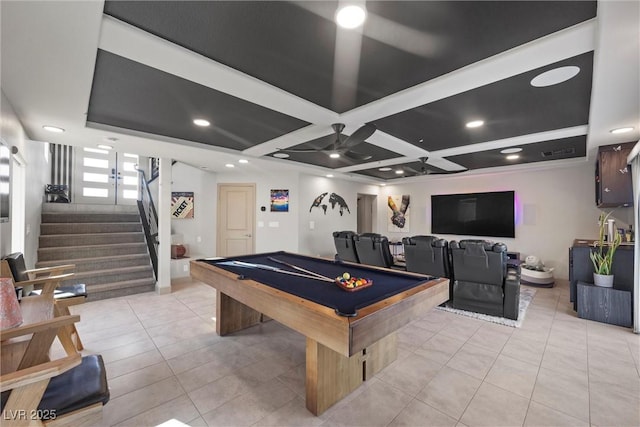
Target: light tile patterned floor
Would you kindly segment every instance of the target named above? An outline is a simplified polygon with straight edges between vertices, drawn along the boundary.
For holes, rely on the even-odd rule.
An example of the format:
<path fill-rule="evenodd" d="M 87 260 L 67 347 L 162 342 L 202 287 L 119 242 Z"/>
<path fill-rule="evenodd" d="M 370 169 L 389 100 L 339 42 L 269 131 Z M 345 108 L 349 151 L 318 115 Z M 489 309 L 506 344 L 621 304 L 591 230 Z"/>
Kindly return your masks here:
<path fill-rule="evenodd" d="M 105 357 L 112 400 L 104 407 L 104 426 L 153 426 L 174 418 L 191 426 L 428 426 L 472 426 L 476 425 L 505 426 L 640 426 L 640 338 L 629 329 L 578 319 L 569 302 L 567 283 L 563 281 L 551 289 L 538 289 L 521 328 L 516 329 L 435 310 L 399 331 L 399 359 L 318 418 L 307 411 L 304 402 L 304 337 L 272 321 L 222 339 L 215 334 L 215 290 L 201 283 L 185 280 L 174 285 L 172 294 L 159 296 L 153 293 L 89 303 L 71 308 L 82 317 L 78 327 L 88 353 L 100 353 Z"/>

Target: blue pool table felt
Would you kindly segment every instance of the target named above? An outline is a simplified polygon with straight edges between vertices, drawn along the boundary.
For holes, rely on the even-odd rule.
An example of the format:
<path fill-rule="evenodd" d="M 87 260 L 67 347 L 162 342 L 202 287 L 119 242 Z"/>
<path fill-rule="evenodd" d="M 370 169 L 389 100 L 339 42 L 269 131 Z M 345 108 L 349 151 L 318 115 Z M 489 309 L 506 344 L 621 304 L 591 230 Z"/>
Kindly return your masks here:
<path fill-rule="evenodd" d="M 285 252 L 274 252 L 268 253 L 242 256 L 212 260 L 201 260 L 217 267 L 237 274 L 242 279 L 250 279 L 288 293 L 334 309 L 340 316 L 356 316 L 358 309 L 375 303 L 394 295 L 410 289 L 434 278 L 429 276 L 412 276 L 399 271 L 374 269 L 366 266 L 345 264 L 339 261 L 324 260 Z M 239 261 L 248 263 L 265 265 L 296 273 L 300 272 L 271 260 L 270 257 L 315 272 L 333 279 L 347 272 L 353 277 L 369 279 L 373 281 L 373 285 L 354 292 L 348 292 L 340 288 L 337 284 L 308 278 L 285 274 L 267 270 L 230 265 L 228 261 Z"/>

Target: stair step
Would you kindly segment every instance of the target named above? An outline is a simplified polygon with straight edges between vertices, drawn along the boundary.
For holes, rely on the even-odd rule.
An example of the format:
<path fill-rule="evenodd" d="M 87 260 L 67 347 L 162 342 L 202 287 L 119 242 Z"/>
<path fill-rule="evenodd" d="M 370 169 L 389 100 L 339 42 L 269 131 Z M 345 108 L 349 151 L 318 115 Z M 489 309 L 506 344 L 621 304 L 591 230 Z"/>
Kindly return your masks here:
<path fill-rule="evenodd" d="M 137 203 L 129 205 L 97 204 L 92 204 L 72 203 L 68 204 L 58 203 L 44 203 L 42 206 L 42 212 L 49 213 L 57 213 L 61 212 L 68 213 L 85 213 L 89 214 L 102 213 L 138 213 L 138 208 Z"/>
<path fill-rule="evenodd" d="M 87 300 L 92 301 L 104 299 L 108 298 L 112 298 L 130 295 L 146 292 L 151 292 L 155 290 L 155 279 L 142 279 L 93 285 L 87 285 Z"/>
<path fill-rule="evenodd" d="M 77 246 L 88 245 L 115 244 L 120 243 L 134 243 L 145 242 L 145 238 L 144 233 L 140 232 L 134 233 L 102 233 L 80 234 L 62 234 L 39 236 L 40 248 Z"/>
<path fill-rule="evenodd" d="M 90 258 L 110 256 L 130 254 L 148 254 L 147 250 L 147 246 L 145 242 L 138 243 L 126 243 L 98 245 L 87 245 L 63 247 L 38 248 L 38 260 L 45 262 L 49 261 L 69 259 Z"/>
<path fill-rule="evenodd" d="M 42 212 L 42 223 L 103 223 L 126 222 L 140 222 L 140 217 L 138 213 L 96 213 L 74 212 Z"/>
<path fill-rule="evenodd" d="M 126 281 L 149 278 L 153 278 L 154 274 L 151 265 L 144 266 L 138 266 L 83 272 L 77 273 L 69 279 L 62 282 L 63 285 L 68 285 L 80 283 L 84 283 L 88 286 L 113 282 L 119 282 Z"/>
<path fill-rule="evenodd" d="M 49 267 L 66 264 L 76 264 L 75 272 L 78 273 L 88 271 L 104 270 L 122 267 L 143 266 L 150 265 L 150 259 L 146 252 L 138 254 L 134 254 L 110 256 L 89 258 L 62 259 L 50 261 L 40 261 L 36 263 L 36 268 Z"/>
<path fill-rule="evenodd" d="M 48 235 L 71 234 L 84 234 L 107 233 L 134 232 L 142 232 L 142 224 L 139 222 L 120 222 L 100 223 L 96 222 L 76 223 L 43 223 L 40 228 L 41 236 Z"/>

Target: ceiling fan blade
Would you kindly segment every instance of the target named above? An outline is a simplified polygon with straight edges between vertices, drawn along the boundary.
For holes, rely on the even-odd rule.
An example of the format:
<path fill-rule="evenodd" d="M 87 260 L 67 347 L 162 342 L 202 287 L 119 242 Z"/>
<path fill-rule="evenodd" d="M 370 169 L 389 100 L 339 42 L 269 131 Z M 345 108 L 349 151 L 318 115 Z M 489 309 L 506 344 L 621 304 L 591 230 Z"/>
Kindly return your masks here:
<path fill-rule="evenodd" d="M 324 151 L 321 149 L 279 149 L 278 152 L 291 153 L 316 153 L 320 151 Z"/>
<path fill-rule="evenodd" d="M 371 159 L 373 156 L 368 154 L 355 152 L 353 151 L 347 151 L 343 153 L 344 156 L 353 160 L 363 161 Z"/>
<path fill-rule="evenodd" d="M 348 148 L 352 148 L 357 145 L 363 142 L 372 135 L 378 129 L 372 124 L 366 124 L 359 128 L 344 141 L 343 140 L 342 146 Z"/>
<path fill-rule="evenodd" d="M 402 170 L 406 172 L 410 172 L 416 175 L 424 175 L 428 173 L 428 172 L 424 170 L 422 171 L 418 171 L 410 167 L 405 167 L 407 166 L 403 167 L 402 166 Z"/>

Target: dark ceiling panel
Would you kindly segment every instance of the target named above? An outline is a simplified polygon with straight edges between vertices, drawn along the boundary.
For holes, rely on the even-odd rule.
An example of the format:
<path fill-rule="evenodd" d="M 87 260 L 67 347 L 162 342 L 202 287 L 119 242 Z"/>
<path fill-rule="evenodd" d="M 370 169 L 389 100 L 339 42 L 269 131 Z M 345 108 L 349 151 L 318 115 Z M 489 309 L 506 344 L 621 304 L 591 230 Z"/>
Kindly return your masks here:
<path fill-rule="evenodd" d="M 592 76 L 593 51 L 578 56 L 428 104 L 377 120 L 373 122 L 380 130 L 427 150 L 432 151 L 546 131 L 588 124 Z M 548 70 L 567 65 L 577 65 L 581 71 L 573 78 L 565 82 L 547 87 L 532 87 L 530 81 L 537 75 Z M 485 123 L 483 127 L 470 129 L 465 127 L 465 122 L 482 118 Z"/>
<path fill-rule="evenodd" d="M 236 150 L 243 150 L 306 126 L 306 122 L 243 100 L 99 49 L 97 58 L 88 114 L 88 121 L 159 135 L 193 141 Z M 211 122 L 211 127 L 201 128 L 192 124 L 193 118 L 203 117 Z"/>
<path fill-rule="evenodd" d="M 379 167 L 358 171 L 355 173 L 386 180 L 416 176 L 435 174 L 443 174 L 448 172 L 434 166 L 420 162 L 410 162 L 386 167 Z M 400 174 L 395 172 L 400 170 L 404 171 Z M 389 168 L 391 170 L 380 170 L 381 168 L 385 169 Z"/>
<path fill-rule="evenodd" d="M 363 29 L 362 48 L 351 56 L 358 70 L 358 82 L 340 81 L 341 89 L 334 98 L 332 94 L 336 40 L 336 26 L 332 19 L 338 2 L 302 2 L 298 5 L 289 2 L 201 1 L 196 2 L 144 1 L 106 1 L 105 13 L 327 108 L 340 112 L 368 103 L 524 43 L 595 17 L 597 2 L 569 1 L 482 1 L 478 2 L 396 1 L 367 2 L 369 17 Z M 355 91 L 351 97 L 342 92 Z M 338 62 L 337 68 L 349 65 Z"/>
<path fill-rule="evenodd" d="M 351 159 L 343 155 L 339 158 L 335 159 L 329 157 L 329 152 L 322 151 L 303 153 L 297 153 L 287 152 L 290 156 L 287 160 L 316 165 L 333 169 L 351 166 L 359 164 L 385 160 L 402 156 L 401 155 L 369 143 L 364 142 L 354 147 L 351 151 L 372 156 L 371 158 L 363 161 Z M 330 147 L 335 140 L 335 135 L 331 134 L 293 147 L 289 147 L 289 149 L 310 149 L 319 150 L 325 147 Z M 345 138 L 346 134 L 341 136 Z"/>
<path fill-rule="evenodd" d="M 447 157 L 448 160 L 461 165 L 469 169 L 475 169 L 504 166 L 510 166 L 515 164 L 532 163 L 580 157 L 586 157 L 586 135 L 547 141 L 536 143 L 517 146 L 523 149 L 521 152 L 517 153 L 520 157 L 514 160 L 506 160 L 506 154 L 500 154 L 501 149 L 492 150 Z"/>

